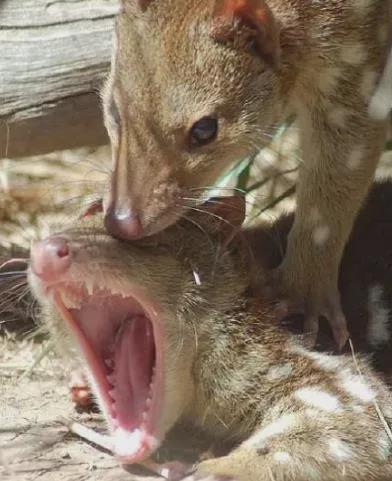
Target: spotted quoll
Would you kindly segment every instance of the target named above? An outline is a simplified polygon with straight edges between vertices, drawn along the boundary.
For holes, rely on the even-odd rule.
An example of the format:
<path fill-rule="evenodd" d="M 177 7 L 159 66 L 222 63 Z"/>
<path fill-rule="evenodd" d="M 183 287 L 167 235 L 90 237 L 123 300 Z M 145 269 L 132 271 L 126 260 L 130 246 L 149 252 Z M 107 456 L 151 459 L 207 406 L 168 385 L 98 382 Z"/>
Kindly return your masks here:
<path fill-rule="evenodd" d="M 287 299 L 290 312 L 300 309 L 306 314 L 306 329 L 316 334 L 320 315 L 328 319 L 340 346 L 347 340 L 346 322 L 338 290 L 338 275 L 341 258 L 355 218 L 371 184 L 385 138 L 385 105 L 390 108 L 391 96 L 388 81 L 390 73 L 381 79 L 391 44 L 392 22 L 392 1 L 381 0 L 122 0 L 123 11 L 118 17 L 111 73 L 104 94 L 105 118 L 113 149 L 113 168 L 105 202 L 106 226 L 110 234 L 126 239 L 142 238 L 162 230 L 190 211 L 231 164 L 253 153 L 270 141 L 277 125 L 293 114 L 297 117 L 302 149 L 302 157 L 296 194 L 298 207 L 284 259 L 275 272 L 276 289 Z"/>
<path fill-rule="evenodd" d="M 378 348 L 391 351 L 390 324 L 392 257 L 392 198 L 391 183 L 376 187 L 361 213 L 345 253 L 341 275 L 343 305 L 350 324 L 358 326 L 357 315 L 368 320 L 367 327 L 353 337 L 354 349 L 362 344 L 370 346 L 380 367 L 379 374 L 372 366 L 372 360 L 347 354 L 333 355 L 308 349 L 301 335 L 296 335 L 278 322 L 274 299 L 267 297 L 268 270 L 278 259 L 291 221 L 250 231 L 240 230 L 245 206 L 239 197 L 205 203 L 202 212 L 193 213 L 191 218 L 149 238 L 131 242 L 119 241 L 106 234 L 100 213 L 89 216 L 71 228 L 55 233 L 32 246 L 29 279 L 32 290 L 42 306 L 42 315 L 50 329 L 69 342 L 68 356 L 74 360 L 76 356 L 88 370 L 93 392 L 107 421 L 111 447 L 123 464 L 141 462 L 153 454 L 173 427 L 182 419 L 202 428 L 218 443 L 232 443 L 233 449 L 223 456 L 202 461 L 186 474 L 186 479 L 257 481 L 378 481 L 392 479 L 391 441 L 387 424 L 392 417 L 392 396 L 388 383 L 388 370 L 381 371 L 383 356 L 377 358 Z M 261 244 L 272 238 L 264 258 L 253 255 L 251 243 Z"/>

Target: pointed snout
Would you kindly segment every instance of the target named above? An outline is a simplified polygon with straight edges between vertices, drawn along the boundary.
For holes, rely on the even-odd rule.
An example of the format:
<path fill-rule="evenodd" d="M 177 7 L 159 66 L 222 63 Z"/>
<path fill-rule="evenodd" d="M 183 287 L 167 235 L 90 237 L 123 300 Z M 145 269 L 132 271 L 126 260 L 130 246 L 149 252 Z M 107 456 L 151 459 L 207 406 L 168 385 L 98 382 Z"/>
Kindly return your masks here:
<path fill-rule="evenodd" d="M 31 253 L 31 267 L 33 272 L 44 281 L 49 282 L 58 280 L 59 277 L 67 271 L 71 264 L 71 253 L 68 241 L 62 237 L 53 236 L 41 241 L 37 242 L 32 246 Z"/>
<path fill-rule="evenodd" d="M 117 238 L 128 240 L 135 240 L 143 237 L 144 233 L 140 217 L 136 212 L 129 208 L 125 207 L 117 207 L 111 204 L 105 212 L 105 227 L 109 234 Z"/>

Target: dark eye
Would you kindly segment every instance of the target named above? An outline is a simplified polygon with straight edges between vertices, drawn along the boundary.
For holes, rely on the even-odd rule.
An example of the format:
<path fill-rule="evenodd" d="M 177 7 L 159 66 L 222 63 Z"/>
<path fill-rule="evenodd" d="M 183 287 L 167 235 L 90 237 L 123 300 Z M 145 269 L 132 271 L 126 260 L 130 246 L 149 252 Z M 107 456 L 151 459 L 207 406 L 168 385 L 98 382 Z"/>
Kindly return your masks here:
<path fill-rule="evenodd" d="M 190 132 L 190 141 L 192 146 L 201 146 L 206 144 L 212 141 L 216 138 L 218 129 L 218 123 L 216 119 L 212 117 L 204 117 L 192 125 Z"/>
<path fill-rule="evenodd" d="M 112 118 L 112 119 L 116 125 L 120 125 L 121 121 L 121 119 L 119 111 L 116 103 L 113 97 L 112 97 L 110 101 L 109 108 L 109 113 Z"/>

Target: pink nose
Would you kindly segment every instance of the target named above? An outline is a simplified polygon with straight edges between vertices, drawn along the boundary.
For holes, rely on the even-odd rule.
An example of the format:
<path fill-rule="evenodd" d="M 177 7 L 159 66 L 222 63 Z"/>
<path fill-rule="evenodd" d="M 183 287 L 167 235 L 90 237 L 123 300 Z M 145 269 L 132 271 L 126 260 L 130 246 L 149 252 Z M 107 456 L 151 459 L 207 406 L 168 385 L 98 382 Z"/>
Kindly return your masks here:
<path fill-rule="evenodd" d="M 143 237 L 143 228 L 139 216 L 130 209 L 118 209 L 109 205 L 105 215 L 105 226 L 110 235 L 121 239 L 130 240 L 137 239 Z"/>
<path fill-rule="evenodd" d="M 31 251 L 31 267 L 34 273 L 43 280 L 48 281 L 53 281 L 58 280 L 58 277 L 65 273 L 71 264 L 71 255 L 68 242 L 67 240 L 61 237 L 50 237 L 34 244 Z"/>

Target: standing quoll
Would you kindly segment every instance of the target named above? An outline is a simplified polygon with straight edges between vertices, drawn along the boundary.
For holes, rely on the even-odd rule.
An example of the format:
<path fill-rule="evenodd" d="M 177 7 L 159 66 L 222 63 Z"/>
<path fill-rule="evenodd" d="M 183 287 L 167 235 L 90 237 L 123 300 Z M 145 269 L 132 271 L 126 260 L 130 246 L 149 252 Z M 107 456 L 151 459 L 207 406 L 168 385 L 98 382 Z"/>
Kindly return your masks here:
<path fill-rule="evenodd" d="M 182 419 L 200 426 L 219 443 L 230 442 L 236 446 L 227 455 L 201 462 L 189 479 L 223 480 L 228 477 L 243 481 L 362 481 L 392 479 L 392 443 L 379 414 L 381 410 L 387 423 L 392 417 L 392 395 L 387 385 L 391 357 L 392 213 L 392 184 L 384 184 L 374 190 L 359 217 L 342 263 L 341 290 L 345 312 L 350 323 L 358 325 L 357 316 L 366 324 L 354 338 L 354 344 L 368 346 L 373 353 L 379 375 L 365 359 L 355 363 L 350 354 L 331 355 L 306 349 L 300 337 L 277 323 L 273 302 L 262 296 L 263 286 L 259 277 L 263 269 L 268 284 L 268 265 L 273 266 L 281 254 L 276 248 L 282 246 L 290 222 L 238 232 L 243 219 L 243 206 L 238 199 L 211 201 L 204 206 L 204 210 L 152 237 L 131 242 L 117 240 L 105 233 L 102 216 L 98 214 L 80 221 L 79 225 L 52 235 L 32 246 L 29 282 L 42 307 L 42 315 L 50 330 L 68 341 L 67 356 L 79 356 L 89 372 L 92 389 L 106 418 L 113 450 L 123 463 L 139 462 L 154 453 L 172 427 Z M 266 255 L 262 258 L 252 255 L 252 242 L 264 245 Z"/>
<path fill-rule="evenodd" d="M 105 205 L 107 230 L 112 234 L 123 239 L 135 239 L 151 235 L 174 223 L 196 205 L 198 200 L 233 162 L 253 153 L 270 139 L 276 125 L 292 113 L 296 114 L 301 135 L 302 158 L 297 189 L 297 214 L 290 235 L 286 255 L 275 274 L 276 284 L 289 302 L 290 310 L 300 309 L 305 315 L 307 329 L 316 334 L 321 314 L 329 320 L 339 346 L 347 340 L 346 320 L 342 311 L 337 284 L 340 261 L 355 218 L 371 183 L 385 138 L 385 123 L 369 116 L 369 104 L 385 65 L 392 33 L 392 2 L 384 0 L 203 0 L 122 0 L 123 12 L 119 16 L 116 28 L 116 43 L 110 76 L 104 94 L 105 118 L 113 149 L 114 165 Z"/>

